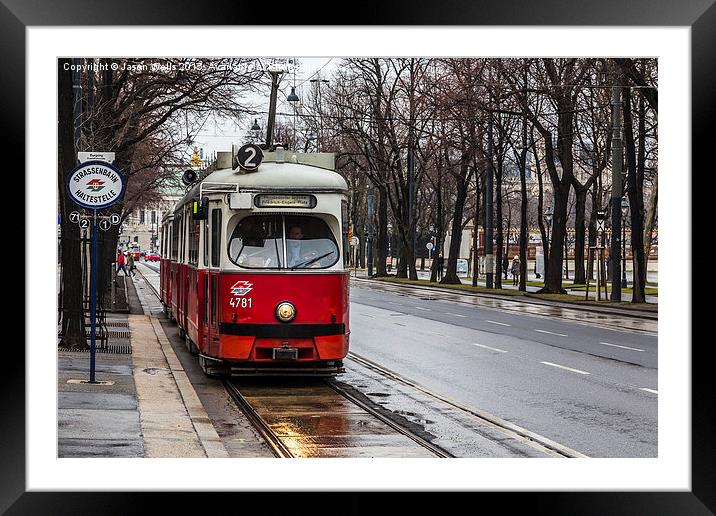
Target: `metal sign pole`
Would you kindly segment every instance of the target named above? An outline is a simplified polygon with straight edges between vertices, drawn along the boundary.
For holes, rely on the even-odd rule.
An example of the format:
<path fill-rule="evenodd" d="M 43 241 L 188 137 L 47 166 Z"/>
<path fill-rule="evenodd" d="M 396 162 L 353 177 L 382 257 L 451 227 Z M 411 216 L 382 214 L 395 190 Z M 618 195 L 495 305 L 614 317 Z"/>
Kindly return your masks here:
<path fill-rule="evenodd" d="M 90 357 L 90 378 L 89 383 L 96 383 L 95 374 L 96 338 L 96 314 L 97 292 L 97 243 L 98 237 L 97 226 L 97 211 L 95 208 L 94 212 L 92 228 L 92 243 L 91 266 L 91 298 L 90 302 L 91 318 L 91 334 Z"/>

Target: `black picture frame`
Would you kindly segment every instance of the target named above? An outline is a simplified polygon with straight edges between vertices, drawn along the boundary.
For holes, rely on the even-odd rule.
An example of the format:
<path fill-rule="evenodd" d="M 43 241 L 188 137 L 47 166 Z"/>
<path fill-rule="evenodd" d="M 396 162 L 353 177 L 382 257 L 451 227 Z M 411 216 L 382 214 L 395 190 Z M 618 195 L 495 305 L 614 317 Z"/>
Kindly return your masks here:
<path fill-rule="evenodd" d="M 357 25 L 459 25 L 684 26 L 691 27 L 692 117 L 692 162 L 712 166 L 713 158 L 707 155 L 714 142 L 716 59 L 716 7 L 713 0 L 702 0 L 685 3 L 669 0 L 657 3 L 646 0 L 589 2 L 585 1 L 544 0 L 525 2 L 518 0 L 486 1 L 446 0 L 415 3 L 402 0 L 389 3 L 368 2 L 348 5 L 352 13 L 341 18 Z M 290 17 L 277 5 L 268 11 L 263 3 L 221 0 L 210 4 L 183 0 L 129 0 L 101 4 L 87 0 L 48 1 L 0 0 L 0 64 L 5 72 L 0 75 L 0 110 L 7 133 L 4 144 L 13 151 L 12 170 L 25 170 L 25 150 L 26 79 L 26 28 L 30 26 L 95 25 L 219 25 L 261 23 L 341 24 L 317 13 L 340 13 L 336 3 L 319 1 L 303 7 L 294 5 Z M 708 333 L 692 346 L 692 488 L 690 492 L 585 492 L 480 494 L 488 498 L 508 498 L 510 505 L 527 502 L 530 513 L 629 514 L 713 514 L 716 509 L 716 459 L 710 423 L 714 418 L 713 394 L 709 384 Z M 0 511 L 9 514 L 129 514 L 151 501 L 186 503 L 187 493 L 136 493 L 26 492 L 25 407 L 25 355 L 15 348 L 7 347 L 0 404 L 3 415 L 0 445 Z M 355 493 L 347 493 L 341 502 L 342 512 L 368 511 L 373 507 Z M 402 512 L 427 506 L 424 492 L 402 497 Z M 296 506 L 297 495 L 271 494 L 272 508 Z M 202 494 L 207 511 L 218 502 L 236 500 L 233 495 Z M 707 303 L 697 304 L 691 299 L 692 320 L 707 320 Z M 27 242 L 23 216 L 11 226 L 23 234 L 13 242 Z M 26 327 L 38 314 L 25 313 Z M 249 507 L 248 503 L 244 497 L 240 505 Z M 25 177 L 26 188 L 32 178 Z"/>

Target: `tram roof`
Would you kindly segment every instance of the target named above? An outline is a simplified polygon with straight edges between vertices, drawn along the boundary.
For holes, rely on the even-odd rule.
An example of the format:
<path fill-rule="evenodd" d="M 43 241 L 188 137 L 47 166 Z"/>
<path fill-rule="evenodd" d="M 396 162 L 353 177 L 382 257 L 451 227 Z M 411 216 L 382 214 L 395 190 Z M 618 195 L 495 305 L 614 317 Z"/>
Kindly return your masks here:
<path fill-rule="evenodd" d="M 199 196 L 201 184 L 206 183 L 232 185 L 238 185 L 239 191 L 244 190 L 264 191 L 268 190 L 285 191 L 309 191 L 314 193 L 329 192 L 340 192 L 345 193 L 349 190 L 346 181 L 340 174 L 322 167 L 313 165 L 287 161 L 281 162 L 263 161 L 255 171 L 247 172 L 239 169 L 223 168 L 214 171 L 190 189 L 184 197 L 177 203 L 176 208 Z M 210 193 L 205 188 L 204 193 Z"/>

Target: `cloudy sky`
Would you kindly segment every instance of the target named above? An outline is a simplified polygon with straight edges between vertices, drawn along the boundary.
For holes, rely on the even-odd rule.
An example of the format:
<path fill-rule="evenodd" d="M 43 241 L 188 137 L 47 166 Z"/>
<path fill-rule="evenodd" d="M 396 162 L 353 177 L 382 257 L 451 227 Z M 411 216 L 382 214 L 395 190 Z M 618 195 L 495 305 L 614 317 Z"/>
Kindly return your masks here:
<path fill-rule="evenodd" d="M 247 131 L 253 121 L 249 119 L 239 122 L 231 120 L 208 119 L 196 137 L 192 146 L 203 150 L 205 157 L 212 155 L 215 151 L 230 150 L 232 143 L 244 143 Z M 311 85 L 308 81 L 312 78 L 330 78 L 340 58 L 321 57 L 305 57 L 297 57 L 299 64 L 295 71 L 296 92 L 301 98 L 304 89 Z M 291 87 L 294 83 L 294 75 L 293 70 L 283 76 L 280 83 L 277 104 L 277 112 L 292 112 L 292 105 L 285 100 L 291 91 Z M 260 111 L 268 111 L 270 91 L 267 87 L 265 94 L 252 99 Z M 263 120 L 259 117 L 259 124 L 265 133 L 266 115 L 263 115 Z M 292 123 L 292 117 L 286 117 L 285 123 Z M 192 149 L 191 147 L 187 149 L 187 158 L 191 155 Z M 279 115 L 276 122 L 280 120 Z"/>

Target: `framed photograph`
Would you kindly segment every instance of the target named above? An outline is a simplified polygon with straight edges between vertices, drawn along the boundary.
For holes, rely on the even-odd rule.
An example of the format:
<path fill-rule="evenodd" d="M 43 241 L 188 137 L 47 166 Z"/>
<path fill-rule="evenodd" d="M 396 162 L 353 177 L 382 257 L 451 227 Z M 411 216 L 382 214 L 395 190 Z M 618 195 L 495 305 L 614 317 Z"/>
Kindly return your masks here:
<path fill-rule="evenodd" d="M 103 506 L 127 513 L 149 491 L 292 491 L 347 491 L 356 504 L 361 492 L 398 491 L 416 494 L 411 503 L 422 504 L 422 492 L 462 492 L 521 497 L 539 512 L 712 514 L 716 510 L 713 442 L 708 422 L 714 411 L 705 381 L 708 362 L 705 342 L 692 343 L 692 167 L 713 141 L 716 11 L 712 0 L 686 6 L 671 2 L 656 9 L 649 2 L 570 5 L 548 0 L 521 5 L 517 2 L 382 7 L 379 21 L 360 12 L 355 25 L 318 25 L 308 13 L 298 13 L 288 25 L 272 25 L 275 15 L 256 4 L 201 6 L 182 1 L 88 6 L 85 2 L 27 5 L 18 0 L 4 0 L 0 8 L 3 118 L 10 131 L 7 146 L 18 154 L 25 179 L 24 231 L 26 296 L 24 353 L 15 353 L 3 387 L 3 458 L 0 509 L 11 514 L 31 514 L 60 508 L 82 514 Z M 622 78 L 643 95 L 651 139 L 658 141 L 658 178 L 664 193 L 657 199 L 663 305 L 650 337 L 658 338 L 658 364 L 585 352 L 599 369 L 592 383 L 565 383 L 564 389 L 600 390 L 599 382 L 613 382 L 615 396 L 631 388 L 641 391 L 620 414 L 609 412 L 610 403 L 586 407 L 559 392 L 516 409 L 505 421 L 485 412 L 485 420 L 551 452 L 544 455 L 578 457 L 564 462 L 526 453 L 516 458 L 465 455 L 452 460 L 425 458 L 351 458 L 272 460 L 257 457 L 227 458 L 151 458 L 147 455 L 76 455 L 58 447 L 58 404 L 74 387 L 58 392 L 58 297 L 49 285 L 58 285 L 58 230 L 61 220 L 56 173 L 60 162 L 62 66 L 158 66 L 188 60 L 213 64 L 232 57 L 250 78 L 254 59 L 263 63 L 302 61 L 309 70 L 301 81 L 287 74 L 279 102 L 289 102 L 303 82 L 320 94 L 322 74 L 348 68 L 344 58 L 493 59 L 505 82 L 532 73 L 545 84 L 519 90 L 535 94 L 560 85 L 542 59 L 555 57 L 624 64 Z M 294 117 L 288 111 L 265 142 L 259 134 L 274 125 L 269 104 L 272 68 L 268 66 L 263 79 L 241 85 L 265 98 L 266 107 L 244 109 L 239 138 L 197 146 L 177 168 L 187 168 L 179 198 L 191 194 L 185 210 L 197 226 L 187 225 L 187 259 L 211 267 L 210 224 L 216 224 L 221 198 L 232 210 L 258 210 L 257 219 L 226 226 L 227 264 L 262 275 L 303 266 L 315 278 L 304 289 L 325 282 L 331 270 L 350 262 L 358 275 L 357 234 L 336 222 L 337 240 L 331 224 L 300 210 L 324 209 L 340 221 L 343 208 L 338 197 L 333 212 L 323 194 L 340 186 L 323 186 L 317 191 L 263 192 L 248 198 L 244 190 L 213 192 L 195 186 L 214 170 L 225 169 L 243 177 L 282 163 L 328 168 L 323 128 L 319 123 L 299 140 Z M 574 449 L 519 426 L 520 411 L 551 405 L 562 421 L 593 417 Z M 157 212 L 132 222 L 152 226 L 147 235 L 125 239 L 113 275 L 128 261 L 159 271 L 165 244 L 159 227 L 168 223 Z M 254 280 L 243 276 L 229 286 L 234 322 L 224 321 L 221 327 L 243 336 L 235 315 L 263 299 Z M 108 178 L 123 168 L 110 149 L 92 148 L 66 171 L 80 180 L 84 158 Z M 507 222 L 507 264 L 494 265 L 492 253 L 479 267 L 519 277 L 519 239 L 508 234 L 515 221 Z M 86 177 L 80 197 L 85 208 L 94 201 L 111 205 L 107 192 L 125 192 L 125 184 L 100 192 L 102 179 Z M 301 321 L 303 307 L 282 298 L 271 314 L 282 327 Z M 526 92 L 523 105 L 490 104 L 489 112 L 527 119 L 531 104 Z M 599 101 L 607 125 L 612 123 L 607 78 L 596 63 L 592 72 L 604 96 Z M 609 448 L 612 427 L 600 434 L 600 419 L 619 418 L 629 438 Z M 304 351 L 288 344 L 266 350 L 272 359 L 297 360 Z M 544 358 L 545 377 L 558 372 L 586 376 L 591 373 Z M 191 124 L 185 107 L 183 148 L 206 123 Z M 621 367 L 644 368 L 633 381 L 610 376 Z M 289 331 L 263 328 L 263 338 L 293 339 Z M 467 277 L 475 266 L 469 253 L 454 272 Z M 551 141 L 536 129 L 539 152 L 549 156 Z M 419 243 L 431 264 L 437 247 L 430 238 Z M 524 254 L 536 274 L 543 247 Z M 499 356 L 507 350 L 478 342 L 479 351 Z M 568 337 L 547 326 L 538 330 L 545 339 Z M 343 129 L 373 135 L 374 126 L 356 124 Z M 602 342 L 616 353 L 645 350 Z M 319 156 L 302 163 L 298 146 Z M 196 350 L 202 355 L 204 372 L 213 373 L 203 348 Z M 290 508 L 294 498 L 280 495 L 278 503 Z M 154 99 L 149 95 L 132 106 L 150 106 Z M 228 25 L 252 19 L 269 25 Z M 207 171 L 201 164 L 211 156 L 216 168 Z M 569 233 L 564 238 L 568 263 L 571 258 Z M 351 312 L 370 319 L 373 308 Z M 108 217 L 101 230 L 111 230 L 116 222 Z M 334 313 L 330 323 L 337 328 L 344 322 Z M 439 110 L 422 115 L 440 122 Z M 495 319 L 495 332 L 511 325 Z M 390 245 L 386 243 L 388 264 L 394 266 Z M 451 88 L 435 79 L 444 96 Z M 206 321 L 213 317 L 207 295 Z M 546 211 L 541 200 L 537 220 Z M 227 96 L 222 102 L 242 104 Z M 453 318 L 470 318 L 458 311 Z"/>

